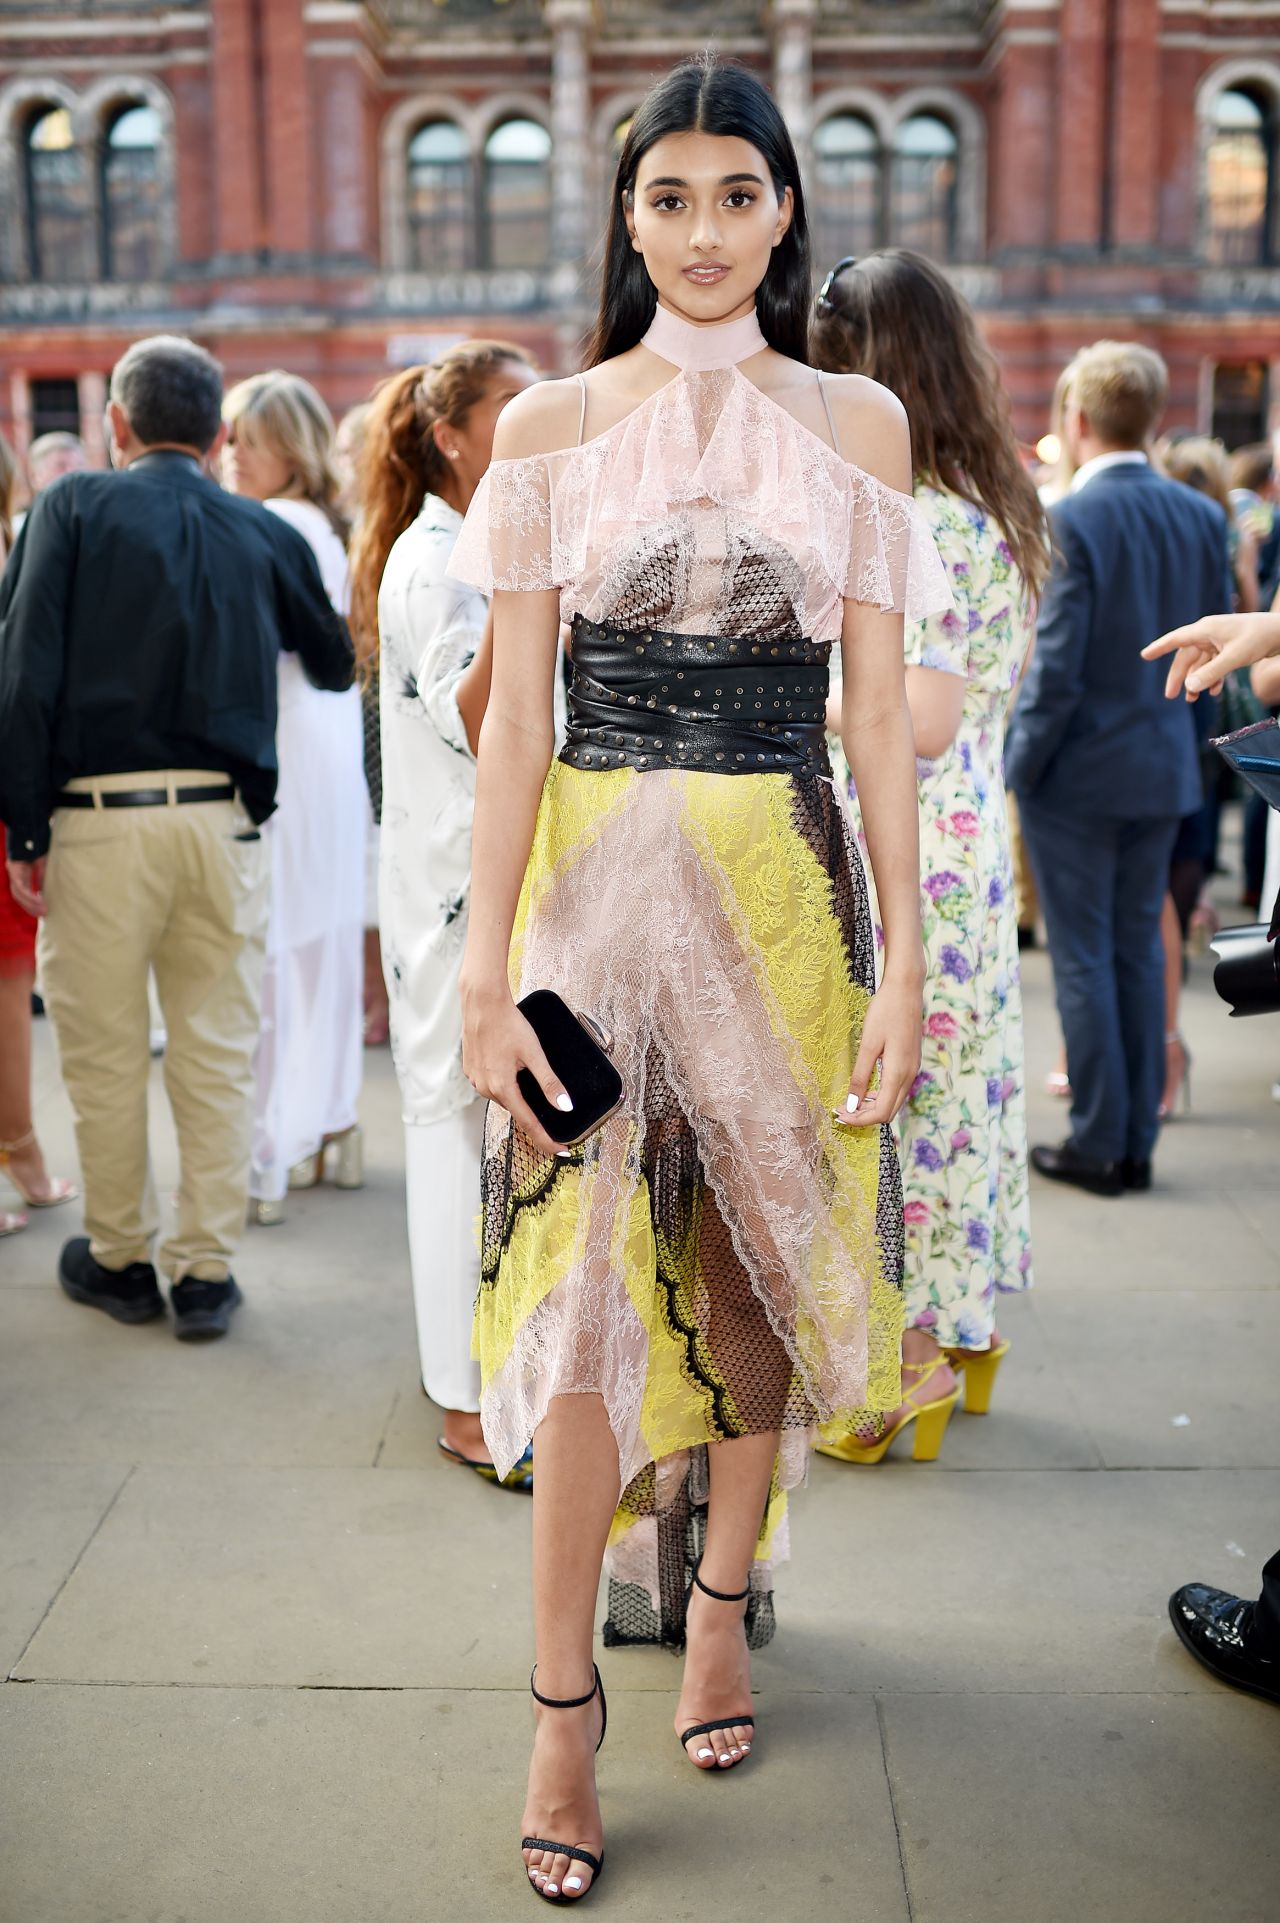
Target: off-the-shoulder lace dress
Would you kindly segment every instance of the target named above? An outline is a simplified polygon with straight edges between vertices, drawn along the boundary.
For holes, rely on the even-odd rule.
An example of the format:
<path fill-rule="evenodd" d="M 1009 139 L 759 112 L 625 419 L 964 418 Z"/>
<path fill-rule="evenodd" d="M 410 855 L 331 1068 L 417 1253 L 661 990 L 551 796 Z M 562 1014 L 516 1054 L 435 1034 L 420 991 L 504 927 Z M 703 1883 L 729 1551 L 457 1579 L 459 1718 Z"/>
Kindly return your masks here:
<path fill-rule="evenodd" d="M 840 797 L 798 745 L 812 736 L 813 680 L 841 631 L 846 598 L 919 617 L 951 603 L 944 572 L 913 500 L 879 483 L 754 385 L 741 366 L 765 346 L 756 317 L 697 329 L 660 307 L 645 343 L 676 370 L 671 381 L 610 430 L 558 453 L 493 463 L 470 508 L 450 572 L 486 590 L 559 590 L 563 619 L 579 618 L 578 728 L 548 774 L 512 944 L 514 992 L 549 986 L 610 1031 L 627 1092 L 624 1111 L 566 1161 L 542 1158 L 499 1109 L 490 1110 L 483 1192 L 484 1273 L 476 1312 L 486 1439 L 502 1474 L 518 1459 L 555 1394 L 592 1391 L 603 1396 L 620 1452 L 624 1493 L 611 1541 L 609 1640 L 682 1640 L 685 1596 L 705 1513 L 708 1443 L 777 1428 L 783 1433 L 773 1491 L 760 1533 L 747 1631 L 756 1645 L 772 1630 L 770 1565 L 786 1552 L 785 1490 L 801 1479 L 816 1420 L 898 1405 L 902 1196 L 891 1134 L 837 1125 L 875 975 L 865 878 Z"/>

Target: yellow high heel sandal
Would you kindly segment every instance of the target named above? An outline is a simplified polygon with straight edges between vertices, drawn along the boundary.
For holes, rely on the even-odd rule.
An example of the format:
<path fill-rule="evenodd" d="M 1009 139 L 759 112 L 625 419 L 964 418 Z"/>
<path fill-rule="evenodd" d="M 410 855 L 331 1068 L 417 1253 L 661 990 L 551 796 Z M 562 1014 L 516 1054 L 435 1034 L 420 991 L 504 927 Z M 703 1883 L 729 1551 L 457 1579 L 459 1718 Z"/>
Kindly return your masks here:
<path fill-rule="evenodd" d="M 932 1462 L 938 1458 L 949 1419 L 961 1392 L 956 1388 L 947 1396 L 922 1403 L 906 1403 L 898 1419 L 875 1440 L 866 1441 L 838 1425 L 822 1425 L 816 1452 L 842 1461 L 870 1465 L 880 1462 L 897 1436 L 913 1422 L 916 1426 L 912 1458 L 919 1462 Z M 916 1394 L 948 1360 L 944 1353 L 925 1364 L 903 1364 L 904 1368 L 918 1374 L 919 1379 L 910 1393 Z"/>
<path fill-rule="evenodd" d="M 953 1370 L 963 1375 L 966 1414 L 984 1415 L 989 1412 L 996 1379 L 1002 1361 L 1013 1345 L 1006 1339 L 998 1339 L 985 1350 L 949 1348 L 943 1352 Z"/>

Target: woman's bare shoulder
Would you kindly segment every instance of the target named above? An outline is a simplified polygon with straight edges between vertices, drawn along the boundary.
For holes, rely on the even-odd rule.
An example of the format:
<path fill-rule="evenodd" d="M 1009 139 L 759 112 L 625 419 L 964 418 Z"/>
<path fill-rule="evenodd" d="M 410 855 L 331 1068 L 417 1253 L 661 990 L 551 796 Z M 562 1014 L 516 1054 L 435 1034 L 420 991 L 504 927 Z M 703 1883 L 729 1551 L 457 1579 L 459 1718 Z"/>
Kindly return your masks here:
<path fill-rule="evenodd" d="M 857 373 L 823 374 L 824 383 L 840 435 L 845 458 L 892 485 L 909 491 L 911 483 L 910 436 L 906 411 L 899 397 L 883 384 Z"/>
<path fill-rule="evenodd" d="M 539 382 L 521 391 L 503 408 L 496 426 L 493 451 L 495 459 L 517 459 L 559 451 L 576 443 L 582 403 L 581 385 L 576 377 Z"/>

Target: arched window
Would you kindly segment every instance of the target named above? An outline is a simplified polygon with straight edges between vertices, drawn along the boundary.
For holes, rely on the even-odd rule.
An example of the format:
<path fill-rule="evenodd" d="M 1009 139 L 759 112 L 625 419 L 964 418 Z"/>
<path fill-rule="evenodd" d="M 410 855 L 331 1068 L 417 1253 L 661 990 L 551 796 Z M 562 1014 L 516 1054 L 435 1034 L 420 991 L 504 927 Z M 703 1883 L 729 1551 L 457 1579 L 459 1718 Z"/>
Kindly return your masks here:
<path fill-rule="evenodd" d="M 161 125 L 159 113 L 148 105 L 132 104 L 123 108 L 112 120 L 106 134 L 102 158 L 103 271 L 108 280 L 140 282 L 157 277 L 161 267 L 160 141 Z"/>
<path fill-rule="evenodd" d="M 30 270 L 33 279 L 54 282 L 81 281 L 89 277 L 88 223 L 82 153 L 75 145 L 69 113 L 62 107 L 40 108 L 28 126 L 25 145 L 27 221 Z"/>
<path fill-rule="evenodd" d="M 485 265 L 494 269 L 544 269 L 550 261 L 551 139 L 542 125 L 528 118 L 514 118 L 502 123 L 489 134 L 484 151 L 485 185 Z"/>
<path fill-rule="evenodd" d="M 815 269 L 821 274 L 841 256 L 864 254 L 881 244 L 884 240 L 882 155 L 877 134 L 871 125 L 859 116 L 842 112 L 820 122 L 814 134 L 813 211 Z"/>
<path fill-rule="evenodd" d="M 1224 91 L 1216 102 L 1213 131 L 1207 155 L 1207 253 L 1215 264 L 1236 266 L 1261 264 L 1272 258 L 1272 227 L 1276 194 L 1276 120 L 1260 98 L 1243 88 Z"/>
<path fill-rule="evenodd" d="M 955 249 L 958 142 L 952 127 L 935 115 L 921 112 L 903 121 L 894 140 L 891 233 L 895 245 L 911 248 L 943 263 L 953 258 Z"/>
<path fill-rule="evenodd" d="M 470 149 L 464 130 L 448 120 L 435 120 L 421 126 L 410 142 L 408 152 L 408 212 L 411 267 L 422 272 L 448 272 L 464 269 L 474 262 L 475 209 Z"/>

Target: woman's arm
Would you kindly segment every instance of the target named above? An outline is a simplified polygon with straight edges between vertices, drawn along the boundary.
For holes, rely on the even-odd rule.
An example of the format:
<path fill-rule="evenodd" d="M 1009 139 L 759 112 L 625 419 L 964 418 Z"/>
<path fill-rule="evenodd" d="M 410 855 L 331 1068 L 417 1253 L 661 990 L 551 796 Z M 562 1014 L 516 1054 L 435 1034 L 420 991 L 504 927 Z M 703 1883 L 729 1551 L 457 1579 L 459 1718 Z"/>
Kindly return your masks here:
<path fill-rule="evenodd" d="M 459 984 L 463 1014 L 463 1067 L 478 1092 L 501 1105 L 544 1154 L 558 1153 L 519 1093 L 516 1077 L 522 1067 L 529 1069 L 550 1101 L 566 1109 L 570 1100 L 513 1000 L 509 978 L 509 952 L 516 911 L 529 858 L 542 791 L 554 748 L 553 691 L 560 626 L 559 591 L 494 592 L 490 684 L 479 737 L 469 930 Z M 522 458 L 565 443 L 556 383 L 548 383 L 517 396 L 499 418 L 493 458 Z"/>
<path fill-rule="evenodd" d="M 482 726 L 490 694 L 493 654 L 493 616 L 491 608 L 480 640 L 470 663 L 459 678 L 454 696 L 472 754 L 477 754 Z"/>
<path fill-rule="evenodd" d="M 965 676 L 934 668 L 912 665 L 906 668 L 905 680 L 907 700 L 913 728 L 916 754 L 933 761 L 945 754 L 954 742 L 962 720 L 967 683 Z"/>
<path fill-rule="evenodd" d="M 866 1126 L 888 1122 L 904 1103 L 920 1064 L 924 962 L 921 932 L 918 814 L 914 733 L 905 690 L 903 616 L 846 600 L 841 639 L 843 682 L 841 740 L 854 778 L 874 876 L 885 942 L 883 975 L 868 1013 L 850 1087 L 851 1122 Z M 910 437 L 905 414 L 897 398 L 867 382 L 859 382 L 846 401 L 844 381 L 833 383 L 845 412 L 841 424 L 843 445 L 858 449 L 861 467 L 905 494 L 911 489 Z M 881 1064 L 880 1087 L 870 1095 L 868 1087 L 877 1059 Z"/>
<path fill-rule="evenodd" d="M 1258 546 L 1256 538 L 1246 527 L 1240 525 L 1234 565 L 1234 577 L 1237 597 L 1236 612 L 1253 613 L 1258 611 L 1260 602 L 1258 567 Z"/>

